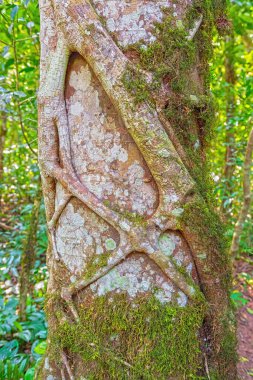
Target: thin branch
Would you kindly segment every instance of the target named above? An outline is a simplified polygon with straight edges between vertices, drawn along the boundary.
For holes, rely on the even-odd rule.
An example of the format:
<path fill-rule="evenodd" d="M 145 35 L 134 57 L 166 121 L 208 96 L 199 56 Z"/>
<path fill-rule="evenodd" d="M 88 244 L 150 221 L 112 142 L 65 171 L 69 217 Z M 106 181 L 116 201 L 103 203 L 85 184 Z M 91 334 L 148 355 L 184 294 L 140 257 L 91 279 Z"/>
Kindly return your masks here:
<path fill-rule="evenodd" d="M 69 376 L 70 380 L 75 380 L 70 367 L 66 354 L 63 351 L 62 354 L 62 360 L 65 366 Z"/>
<path fill-rule="evenodd" d="M 65 369 L 61 368 L 61 380 L 66 380 L 65 373 L 64 375 L 64 370 Z"/>
<path fill-rule="evenodd" d="M 10 230 L 10 231 L 14 230 L 14 227 L 8 225 L 2 222 L 0 222 L 0 229 L 6 230 Z"/>
<path fill-rule="evenodd" d="M 0 42 L 7 46 L 11 47 L 11 45 L 0 39 Z"/>
<path fill-rule="evenodd" d="M 23 122 L 22 111 L 21 109 L 19 100 L 17 101 L 18 111 L 19 122 L 20 124 L 22 133 L 27 145 L 32 153 L 33 153 L 33 155 L 37 157 L 37 154 L 32 147 L 28 139 L 27 138 L 24 128 Z M 19 91 L 19 75 L 18 62 L 17 55 L 16 44 L 14 28 L 13 26 L 13 43 L 14 61 L 15 67 L 16 85 L 16 91 Z"/>
<path fill-rule="evenodd" d="M 38 34 L 29 37 L 18 39 L 15 41 L 18 42 L 24 41 L 28 40 L 35 39 L 39 37 L 39 33 L 36 33 Z"/>
<path fill-rule="evenodd" d="M 0 17 L 1 15 L 3 19 L 9 24 L 10 17 L 6 15 L 4 15 L 0 10 Z"/>
<path fill-rule="evenodd" d="M 24 100 L 18 103 L 20 104 L 20 105 L 25 103 L 31 100 L 36 98 L 36 96 L 32 96 L 28 98 L 27 98 Z"/>
<path fill-rule="evenodd" d="M 208 365 L 207 356 L 208 355 L 204 354 L 205 364 L 205 368 L 208 379 L 209 380 L 211 380 L 210 375 L 209 369 Z"/>

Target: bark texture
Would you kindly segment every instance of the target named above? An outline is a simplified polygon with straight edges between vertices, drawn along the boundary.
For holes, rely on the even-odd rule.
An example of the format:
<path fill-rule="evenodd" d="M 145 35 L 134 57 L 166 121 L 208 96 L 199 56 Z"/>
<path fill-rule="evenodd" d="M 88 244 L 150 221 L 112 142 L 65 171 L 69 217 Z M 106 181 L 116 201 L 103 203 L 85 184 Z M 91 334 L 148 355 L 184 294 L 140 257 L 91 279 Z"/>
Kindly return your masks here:
<path fill-rule="evenodd" d="M 224 179 L 225 184 L 224 187 L 224 199 L 221 206 L 221 210 L 226 218 L 231 208 L 232 205 L 231 202 L 227 208 L 225 202 L 228 198 L 230 198 L 233 191 L 232 180 L 236 165 L 235 166 L 236 154 L 235 138 L 234 127 L 234 123 L 233 119 L 235 111 L 236 102 L 235 95 L 235 86 L 237 78 L 236 77 L 234 62 L 234 52 L 235 44 L 233 31 L 232 34 L 226 38 L 225 77 L 227 84 L 227 91 L 226 95 L 227 99 L 227 106 L 226 113 L 227 117 L 226 124 L 226 149 L 225 156 Z"/>
<path fill-rule="evenodd" d="M 210 207 L 208 187 L 204 188 L 206 133 L 209 96 L 207 78 L 207 57 L 203 43 L 198 37 L 210 34 L 213 17 L 210 3 L 183 1 L 173 4 L 166 0 L 157 1 L 41 0 L 41 84 L 39 94 L 39 156 L 49 232 L 48 265 L 50 273 L 47 307 L 49 326 L 48 352 L 36 378 L 51 379 L 186 379 L 194 378 L 235 379 L 234 330 L 228 295 L 230 283 L 230 267 L 221 238 L 222 232 L 219 220 Z"/>

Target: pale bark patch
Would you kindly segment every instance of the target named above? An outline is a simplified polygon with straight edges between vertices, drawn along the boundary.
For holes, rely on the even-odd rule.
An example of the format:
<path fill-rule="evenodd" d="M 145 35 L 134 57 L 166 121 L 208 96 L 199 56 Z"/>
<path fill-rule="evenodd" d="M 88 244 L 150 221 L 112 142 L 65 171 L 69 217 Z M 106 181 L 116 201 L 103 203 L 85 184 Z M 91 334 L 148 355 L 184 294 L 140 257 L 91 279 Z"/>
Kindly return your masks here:
<path fill-rule="evenodd" d="M 154 22 L 161 22 L 164 14 L 162 10 L 171 6 L 169 0 L 153 1 L 140 0 L 132 2 L 125 0 L 122 1 L 114 0 L 104 2 L 103 0 L 94 0 L 93 3 L 99 15 L 105 18 L 106 22 L 106 26 L 109 32 L 114 33 L 117 37 L 117 42 L 123 47 L 133 44 L 140 41 L 149 43 L 154 41 L 156 38 L 153 32 L 153 28 Z"/>
<path fill-rule="evenodd" d="M 116 207 L 122 212 L 128 211 L 137 213 L 150 215 L 155 211 L 158 201 L 155 183 L 141 155 L 131 137 L 126 130 L 116 111 L 91 70 L 82 58 L 76 56 L 70 61 L 66 89 L 67 105 L 73 165 L 80 179 L 94 195 L 101 199 L 109 201 L 112 207 Z"/>
<path fill-rule="evenodd" d="M 61 258 L 72 274 L 80 274 L 84 272 L 86 267 L 91 261 L 96 260 L 96 256 L 105 254 L 108 250 L 108 239 L 112 239 L 117 247 L 119 239 L 115 230 L 102 220 L 94 213 L 77 201 L 77 200 L 72 199 L 65 208 L 59 220 L 56 232 L 56 246 Z"/>

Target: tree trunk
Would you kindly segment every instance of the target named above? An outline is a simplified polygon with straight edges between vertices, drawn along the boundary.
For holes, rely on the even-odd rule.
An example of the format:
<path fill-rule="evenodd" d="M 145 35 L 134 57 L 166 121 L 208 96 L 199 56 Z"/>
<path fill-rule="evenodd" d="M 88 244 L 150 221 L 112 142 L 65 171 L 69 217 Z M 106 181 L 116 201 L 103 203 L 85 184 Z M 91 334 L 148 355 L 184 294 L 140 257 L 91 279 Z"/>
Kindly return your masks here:
<path fill-rule="evenodd" d="M 249 137 L 246 149 L 244 166 L 243 169 L 243 201 L 235 227 L 232 241 L 230 251 L 231 256 L 234 258 L 238 257 L 240 240 L 243 229 L 244 224 L 250 212 L 251 202 L 252 197 L 251 192 L 251 172 L 252 166 L 253 144 L 253 129 L 252 127 Z M 250 118 L 249 122 L 252 123 L 252 119 Z"/>
<path fill-rule="evenodd" d="M 211 209 L 212 199 L 205 155 L 213 114 L 208 82 L 208 63 L 211 47 L 211 37 L 214 13 L 208 2 L 192 3 L 180 1 L 171 6 L 168 1 L 149 1 L 57 0 L 51 1 L 41 0 L 41 84 L 39 94 L 39 155 L 49 234 L 48 265 L 50 275 L 46 308 L 49 325 L 48 351 L 36 378 L 46 379 L 121 379 L 236 379 L 235 364 L 235 334 L 228 294 L 230 283 L 230 263 L 225 249 L 224 232 L 218 218 Z"/>
<path fill-rule="evenodd" d="M 235 170 L 236 150 L 235 142 L 234 119 L 233 121 L 235 110 L 236 101 L 235 98 L 235 90 L 236 76 L 234 62 L 235 59 L 234 48 L 235 50 L 234 33 L 226 38 L 225 63 L 225 79 L 227 84 L 226 99 L 227 103 L 226 116 L 226 140 L 225 138 L 226 146 L 225 158 L 224 175 L 224 198 L 222 202 L 221 210 L 226 218 L 231 210 L 232 203 L 226 204 L 226 201 L 230 198 L 233 191 L 233 175 Z"/>
<path fill-rule="evenodd" d="M 0 117 L 0 185 L 2 184 L 4 172 L 4 149 L 6 136 L 7 130 L 6 126 L 7 122 L 7 114 L 3 111 L 2 110 Z M 1 206 L 2 198 L 2 188 L 0 191 L 0 204 Z"/>
<path fill-rule="evenodd" d="M 35 254 L 36 254 L 37 232 L 39 220 L 39 214 L 42 195 L 40 182 L 39 180 L 37 192 L 34 201 L 30 221 L 26 238 L 23 247 L 23 251 L 21 259 L 21 265 L 19 279 L 20 277 L 19 300 L 19 316 L 22 321 L 26 321 L 26 311 L 27 295 L 32 293 L 32 288 L 30 279 L 31 271 L 34 265 L 36 257 Z"/>

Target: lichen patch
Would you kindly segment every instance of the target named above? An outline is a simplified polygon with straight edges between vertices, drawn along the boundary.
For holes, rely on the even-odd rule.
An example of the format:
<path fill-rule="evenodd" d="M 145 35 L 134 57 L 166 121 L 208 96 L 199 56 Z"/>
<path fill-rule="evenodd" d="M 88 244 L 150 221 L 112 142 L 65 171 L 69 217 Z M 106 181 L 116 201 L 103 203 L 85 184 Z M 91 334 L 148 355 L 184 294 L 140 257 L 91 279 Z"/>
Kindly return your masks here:
<path fill-rule="evenodd" d="M 73 55 L 70 60 L 67 78 L 66 95 L 73 165 L 81 181 L 86 185 L 89 190 L 99 198 L 110 203 L 110 207 L 115 208 L 124 213 L 125 211 L 136 212 L 142 215 L 151 215 L 156 209 L 158 202 L 158 195 L 155 182 L 145 162 L 136 145 L 129 134 L 94 74 L 85 61 L 79 55 Z"/>
<path fill-rule="evenodd" d="M 130 300 L 134 300 L 137 296 L 151 294 L 162 303 L 168 303 L 174 300 L 181 306 L 185 306 L 187 303 L 187 296 L 183 297 L 182 292 L 178 292 L 178 290 L 153 262 L 142 254 L 133 254 L 123 262 L 113 269 L 107 274 L 92 284 L 90 288 L 94 294 L 99 297 L 107 295 L 110 299 L 115 294 L 127 294 Z"/>
<path fill-rule="evenodd" d="M 148 43 L 155 41 L 155 37 L 152 30 L 154 23 L 157 22 L 162 21 L 164 8 L 168 8 L 170 4 L 168 0 L 159 0 L 154 2 L 153 0 L 143 1 L 145 0 L 131 1 L 123 0 L 119 2 L 118 0 L 112 0 L 105 2 L 102 0 L 93 0 L 94 5 L 99 15 L 103 17 L 106 21 L 106 26 L 109 32 L 110 32 L 115 36 L 118 43 L 123 47 L 142 41 Z"/>
<path fill-rule="evenodd" d="M 112 227 L 102 220 L 94 213 L 87 208 L 82 206 L 80 202 L 74 199 L 68 203 L 59 220 L 56 231 L 56 244 L 58 253 L 65 264 L 72 274 L 80 274 L 86 271 L 86 267 L 90 262 L 95 260 L 97 255 L 102 257 L 108 250 L 108 244 L 110 249 L 114 247 L 115 249 L 119 242 L 119 237 Z"/>

